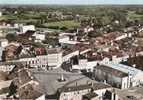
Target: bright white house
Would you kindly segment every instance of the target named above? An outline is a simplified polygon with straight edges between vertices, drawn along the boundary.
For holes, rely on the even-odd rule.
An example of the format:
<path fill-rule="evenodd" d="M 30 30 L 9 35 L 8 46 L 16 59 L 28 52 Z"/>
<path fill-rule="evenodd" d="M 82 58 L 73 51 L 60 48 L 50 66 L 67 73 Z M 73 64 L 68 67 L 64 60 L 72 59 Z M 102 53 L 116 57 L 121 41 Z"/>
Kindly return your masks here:
<path fill-rule="evenodd" d="M 27 32 L 28 30 L 33 31 L 35 31 L 35 26 L 33 25 L 24 25 L 20 26 L 20 31 L 23 33 Z"/>

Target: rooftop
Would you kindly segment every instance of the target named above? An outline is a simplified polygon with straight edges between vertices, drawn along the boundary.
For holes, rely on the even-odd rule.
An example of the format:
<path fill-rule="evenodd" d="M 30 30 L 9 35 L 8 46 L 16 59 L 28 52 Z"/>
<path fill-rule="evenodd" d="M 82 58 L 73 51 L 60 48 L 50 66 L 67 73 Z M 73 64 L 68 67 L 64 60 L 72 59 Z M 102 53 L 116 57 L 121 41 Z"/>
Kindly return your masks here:
<path fill-rule="evenodd" d="M 142 66 L 143 64 L 142 60 L 143 62 L 143 56 L 136 56 L 134 57 L 127 58 L 129 59 L 125 62 L 123 62 L 123 64 L 131 66 L 135 65 L 136 68 L 142 70 L 143 72 L 143 66 Z"/>
<path fill-rule="evenodd" d="M 87 44 L 78 43 L 80 44 L 72 45 L 71 47 L 67 48 L 64 50 L 64 54 L 62 55 L 67 55 L 73 52 L 77 51 L 82 52 L 88 50 L 87 53 L 89 51 L 92 49 L 90 48 L 91 46 Z M 90 49 L 90 50 L 89 50 L 89 49 Z"/>
<path fill-rule="evenodd" d="M 7 80 L 7 77 L 8 73 L 0 71 L 0 81 L 2 81 L 5 80 L 3 81 Z"/>
<path fill-rule="evenodd" d="M 89 81 L 85 84 L 75 86 L 74 84 L 74 86 L 70 86 L 69 88 L 69 86 L 65 87 L 62 88 L 62 91 L 65 92 L 78 91 L 87 89 L 91 89 L 92 88 L 94 90 L 98 90 L 108 88 L 112 88 L 110 87 L 112 86 L 101 83 L 99 83 L 95 81 L 94 83 L 94 81 L 92 82 Z"/>
<path fill-rule="evenodd" d="M 107 63 L 109 64 L 105 63 L 107 64 L 104 63 L 103 65 L 108 66 L 112 68 L 123 72 L 134 76 L 135 75 L 140 72 L 143 72 L 141 70 L 134 68 L 133 67 L 121 64 L 116 64 L 112 62 Z"/>
<path fill-rule="evenodd" d="M 60 53 L 62 51 L 61 48 L 52 48 L 48 49 L 47 53 L 49 54 L 53 54 Z"/>
<path fill-rule="evenodd" d="M 139 86 L 141 87 L 133 87 L 128 89 L 120 90 L 119 89 L 115 89 L 115 93 L 118 95 L 120 99 L 125 100 L 142 100 L 143 98 L 143 86 Z"/>
<path fill-rule="evenodd" d="M 35 89 L 35 86 L 34 85 L 28 84 L 26 87 L 19 89 L 18 90 L 19 99 L 35 99 L 43 95 L 43 93 L 42 93 L 36 89 L 38 87 L 37 84 Z"/>
<path fill-rule="evenodd" d="M 25 69 L 21 69 L 18 74 L 19 82 L 19 84 L 20 86 L 32 80 L 31 76 L 29 71 Z"/>

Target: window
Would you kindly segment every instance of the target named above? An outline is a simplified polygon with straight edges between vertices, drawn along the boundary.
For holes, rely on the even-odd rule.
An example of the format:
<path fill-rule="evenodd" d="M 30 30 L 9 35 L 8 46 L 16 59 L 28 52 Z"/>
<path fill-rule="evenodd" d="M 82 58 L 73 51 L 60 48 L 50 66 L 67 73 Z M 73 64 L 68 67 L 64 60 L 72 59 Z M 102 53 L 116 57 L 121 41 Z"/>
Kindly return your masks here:
<path fill-rule="evenodd" d="M 32 61 L 32 64 L 34 64 L 34 61 Z"/>
<path fill-rule="evenodd" d="M 124 88 L 126 88 L 126 83 L 124 83 Z"/>

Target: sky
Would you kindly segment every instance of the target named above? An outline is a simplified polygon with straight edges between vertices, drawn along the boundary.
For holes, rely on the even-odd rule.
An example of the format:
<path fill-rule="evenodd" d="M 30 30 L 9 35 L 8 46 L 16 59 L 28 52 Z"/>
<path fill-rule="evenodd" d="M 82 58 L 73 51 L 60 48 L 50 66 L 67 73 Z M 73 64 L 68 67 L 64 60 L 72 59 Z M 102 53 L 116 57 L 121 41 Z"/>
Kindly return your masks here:
<path fill-rule="evenodd" d="M 0 0 L 0 4 L 62 4 L 69 5 L 78 4 L 76 5 L 81 4 L 85 4 L 89 5 L 98 4 L 143 4 L 143 0 Z"/>

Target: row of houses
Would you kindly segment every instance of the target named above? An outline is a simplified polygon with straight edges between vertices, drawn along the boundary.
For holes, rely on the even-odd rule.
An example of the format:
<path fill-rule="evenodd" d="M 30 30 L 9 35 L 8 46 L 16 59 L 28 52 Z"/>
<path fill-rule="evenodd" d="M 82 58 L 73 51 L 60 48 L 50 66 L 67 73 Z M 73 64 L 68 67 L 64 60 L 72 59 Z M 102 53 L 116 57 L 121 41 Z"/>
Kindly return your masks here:
<path fill-rule="evenodd" d="M 49 71 L 45 71 L 31 70 L 27 68 L 27 67 L 20 63 L 15 65 L 17 66 L 11 70 L 8 76 L 8 77 L 13 80 L 10 80 L 6 87 L 9 87 L 9 91 L 6 92 L 5 97 L 4 95 L 0 95 L 1 98 L 6 99 L 13 99 L 11 98 L 20 99 L 26 99 L 45 100 L 51 100 L 55 99 L 62 100 L 68 99 L 79 100 L 88 100 L 86 99 L 93 100 L 102 100 L 105 95 L 107 91 L 111 91 L 112 89 L 113 88 L 109 85 L 92 80 L 89 78 L 83 75 L 75 73 L 67 72 L 63 70 L 56 70 L 56 69 Z M 4 81 L 5 83 L 9 81 Z"/>

